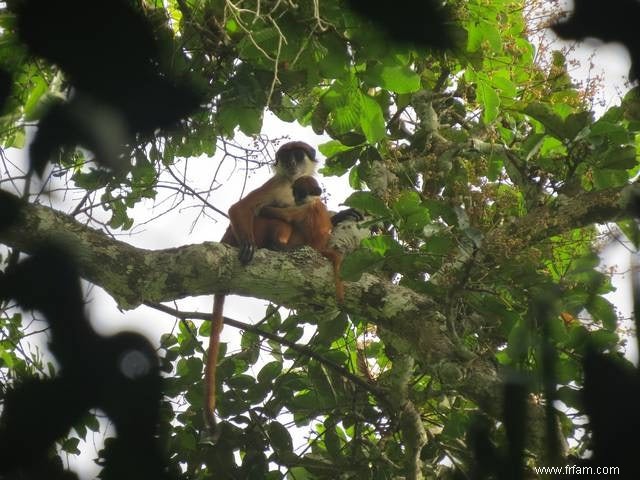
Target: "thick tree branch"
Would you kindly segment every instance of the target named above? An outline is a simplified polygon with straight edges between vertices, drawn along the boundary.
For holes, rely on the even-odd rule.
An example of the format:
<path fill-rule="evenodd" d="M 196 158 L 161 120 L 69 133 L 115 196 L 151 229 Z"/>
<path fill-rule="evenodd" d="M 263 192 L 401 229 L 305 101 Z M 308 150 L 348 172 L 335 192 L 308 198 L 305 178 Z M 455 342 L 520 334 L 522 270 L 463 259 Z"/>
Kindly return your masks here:
<path fill-rule="evenodd" d="M 477 262 L 488 262 L 488 259 L 500 259 L 511 258 L 520 254 L 528 248 L 550 237 L 575 229 L 598 223 L 613 221 L 627 215 L 631 203 L 640 196 L 640 185 L 635 183 L 622 187 L 590 192 L 583 192 L 571 198 L 558 198 L 552 203 L 535 208 L 526 215 L 504 224 L 486 233 L 483 239 L 479 257 L 473 256 L 472 253 L 461 248 L 453 260 L 446 263 L 430 279 L 433 283 L 445 288 L 453 286 L 451 282 L 457 282 L 457 273 Z"/>
<path fill-rule="evenodd" d="M 552 204 L 538 207 L 525 216 L 494 230 L 487 235 L 485 243 L 488 250 L 501 256 L 520 253 L 526 247 L 550 237 L 574 229 L 583 227 L 595 223 L 602 223 L 616 219 L 624 214 L 633 193 L 640 189 L 639 184 L 633 184 L 620 188 L 613 188 L 591 192 L 583 192 L 571 198 L 559 198 Z"/>

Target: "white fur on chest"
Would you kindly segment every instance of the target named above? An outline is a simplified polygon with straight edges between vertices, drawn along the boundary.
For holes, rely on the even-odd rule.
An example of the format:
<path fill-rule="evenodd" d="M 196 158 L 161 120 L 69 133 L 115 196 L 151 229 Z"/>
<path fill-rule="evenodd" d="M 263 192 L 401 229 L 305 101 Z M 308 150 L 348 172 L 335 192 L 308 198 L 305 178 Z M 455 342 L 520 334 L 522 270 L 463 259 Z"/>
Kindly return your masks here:
<path fill-rule="evenodd" d="M 263 206 L 288 207 L 295 206 L 295 201 L 291 184 L 289 181 L 283 181 L 274 186 L 271 192 L 270 198 L 267 201 Z"/>

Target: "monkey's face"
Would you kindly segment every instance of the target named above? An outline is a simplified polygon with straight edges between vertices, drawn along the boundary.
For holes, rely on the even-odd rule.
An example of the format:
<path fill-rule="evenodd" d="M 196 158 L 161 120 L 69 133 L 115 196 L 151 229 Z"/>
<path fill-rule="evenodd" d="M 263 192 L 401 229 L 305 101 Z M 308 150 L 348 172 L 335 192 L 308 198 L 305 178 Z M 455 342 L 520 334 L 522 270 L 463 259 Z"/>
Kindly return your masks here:
<path fill-rule="evenodd" d="M 275 169 L 278 174 L 285 176 L 291 179 L 295 179 L 303 176 L 312 175 L 315 171 L 316 166 L 315 151 L 311 146 L 303 142 L 290 142 L 281 146 L 276 155 Z"/>
<path fill-rule="evenodd" d="M 310 176 L 304 176 L 297 179 L 292 186 L 294 198 L 297 205 L 308 203 L 320 198 L 322 190 L 316 179 Z"/>

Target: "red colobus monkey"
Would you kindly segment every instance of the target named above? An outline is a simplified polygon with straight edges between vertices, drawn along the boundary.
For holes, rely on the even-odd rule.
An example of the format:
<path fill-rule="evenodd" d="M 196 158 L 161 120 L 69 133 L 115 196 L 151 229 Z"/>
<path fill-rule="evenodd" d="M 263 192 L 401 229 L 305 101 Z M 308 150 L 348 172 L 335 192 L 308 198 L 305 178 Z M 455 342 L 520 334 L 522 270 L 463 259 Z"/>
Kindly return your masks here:
<path fill-rule="evenodd" d="M 273 219 L 256 221 L 262 209 L 266 207 L 295 207 L 293 184 L 298 178 L 314 175 L 317 163 L 314 149 L 304 142 L 296 141 L 283 144 L 276 153 L 275 172 L 272 178 L 230 207 L 229 211 L 230 225 L 220 242 L 239 247 L 239 260 L 246 265 L 253 257 L 256 247 L 274 247 L 275 243 L 291 235 L 291 227 L 287 227 L 281 220 Z M 225 295 L 215 294 L 214 298 L 209 346 L 205 367 L 205 425 L 214 438 L 218 434 L 214 415 L 216 399 L 216 366 L 223 323 L 223 309 Z"/>
<path fill-rule="evenodd" d="M 245 265 L 252 259 L 256 247 L 255 232 L 253 226 L 256 217 L 263 207 L 271 206 L 276 207 L 290 207 L 295 205 L 292 187 L 294 181 L 303 176 L 314 175 L 317 164 L 314 149 L 304 142 L 297 141 L 283 144 L 276 153 L 275 172 L 274 176 L 264 184 L 230 207 L 229 213 L 231 233 L 227 231 L 220 242 L 232 244 L 235 239 L 236 244 L 240 248 L 239 259 Z"/>

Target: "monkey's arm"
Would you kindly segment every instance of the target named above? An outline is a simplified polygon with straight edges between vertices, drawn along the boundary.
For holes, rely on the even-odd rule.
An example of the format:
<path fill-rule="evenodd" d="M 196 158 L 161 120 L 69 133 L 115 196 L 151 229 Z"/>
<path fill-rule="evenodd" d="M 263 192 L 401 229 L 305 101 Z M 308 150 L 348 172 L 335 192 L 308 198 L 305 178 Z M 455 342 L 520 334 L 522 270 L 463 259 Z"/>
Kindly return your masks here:
<path fill-rule="evenodd" d="M 361 221 L 365 218 L 364 217 L 361 212 L 353 208 L 349 208 L 336 213 L 336 214 L 331 217 L 331 222 L 333 226 L 334 226 L 346 220 Z"/>
<path fill-rule="evenodd" d="M 301 205 L 303 206 L 287 207 L 263 207 L 260 211 L 260 215 L 267 218 L 278 219 L 290 223 L 298 223 L 305 219 L 307 215 L 309 206 L 307 205 Z"/>
<path fill-rule="evenodd" d="M 229 212 L 230 223 L 238 245 L 240 250 L 239 257 L 241 263 L 247 264 L 253 257 L 256 246 L 256 242 L 254 232 L 254 219 L 257 213 L 261 210 L 263 206 L 272 202 L 274 187 L 274 179 L 272 178 L 260 187 L 253 191 L 230 207 Z"/>

